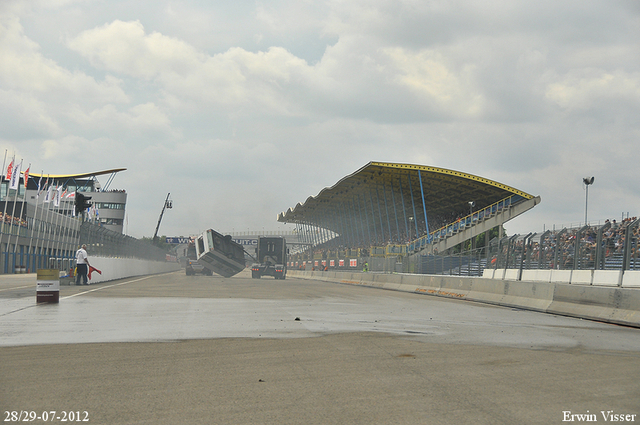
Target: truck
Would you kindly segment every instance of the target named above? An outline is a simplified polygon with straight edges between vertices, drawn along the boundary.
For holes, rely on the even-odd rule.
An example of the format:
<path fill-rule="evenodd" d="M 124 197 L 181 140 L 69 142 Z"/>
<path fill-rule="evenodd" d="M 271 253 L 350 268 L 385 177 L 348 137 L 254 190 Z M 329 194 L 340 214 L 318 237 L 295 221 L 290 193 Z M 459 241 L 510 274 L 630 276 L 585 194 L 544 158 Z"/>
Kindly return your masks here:
<path fill-rule="evenodd" d="M 259 237 L 255 251 L 256 256 L 255 261 L 251 268 L 252 272 L 252 278 L 258 279 L 265 275 L 272 276 L 276 279 L 285 279 L 287 270 L 286 266 L 288 249 L 286 247 L 286 240 L 282 237 Z"/>
<path fill-rule="evenodd" d="M 224 277 L 231 277 L 244 270 L 246 266 L 243 246 L 233 241 L 230 235 L 223 235 L 210 228 L 198 237 L 195 244 L 196 248 L 198 262 L 207 269 Z"/>
<path fill-rule="evenodd" d="M 213 273 L 209 270 L 203 267 L 203 265 L 198 262 L 196 250 L 194 241 L 193 241 L 188 244 L 186 251 L 186 255 L 184 259 L 185 272 L 187 276 L 192 276 L 198 273 L 206 275 L 210 275 Z"/>

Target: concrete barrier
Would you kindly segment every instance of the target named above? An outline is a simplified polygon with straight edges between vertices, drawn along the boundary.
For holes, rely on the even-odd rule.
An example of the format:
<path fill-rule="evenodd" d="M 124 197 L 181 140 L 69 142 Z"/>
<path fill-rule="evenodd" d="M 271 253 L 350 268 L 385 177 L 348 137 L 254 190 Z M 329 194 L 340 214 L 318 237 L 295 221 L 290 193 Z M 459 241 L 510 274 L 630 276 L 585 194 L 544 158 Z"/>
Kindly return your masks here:
<path fill-rule="evenodd" d="M 633 287 L 637 288 L 640 287 L 640 271 L 625 271 L 623 278 L 622 287 L 635 288 Z"/>
<path fill-rule="evenodd" d="M 518 280 L 518 278 L 520 271 L 519 269 L 507 269 L 504 271 L 504 275 L 503 279 L 506 280 Z"/>
<path fill-rule="evenodd" d="M 89 256 L 90 265 L 103 272 L 100 274 L 94 271 L 89 282 L 91 284 L 137 276 L 163 273 L 182 269 L 179 263 L 164 262 L 127 258 L 97 257 Z M 69 284 L 74 284 L 74 280 L 69 280 Z"/>
<path fill-rule="evenodd" d="M 551 275 L 552 269 L 545 270 L 539 269 L 534 270 L 523 270 L 521 279 L 522 281 L 541 282 L 551 282 Z"/>
<path fill-rule="evenodd" d="M 573 270 L 571 275 L 571 279 L 570 283 L 578 285 L 591 285 L 593 280 L 593 270 Z"/>
<path fill-rule="evenodd" d="M 552 270 L 551 275 L 550 282 L 553 283 L 567 283 L 571 282 L 572 270 Z"/>
<path fill-rule="evenodd" d="M 630 274 L 627 283 L 630 287 L 595 286 L 588 284 L 575 285 L 564 282 L 526 281 L 491 279 L 480 277 L 468 277 L 431 275 L 333 272 L 289 271 L 288 274 L 292 277 L 364 286 L 479 302 L 588 319 L 636 327 L 640 327 L 640 290 L 634 288 L 640 286 L 640 274 Z M 555 270 L 551 276 L 557 272 L 568 272 L 571 277 L 571 270 Z M 612 275 L 607 275 L 606 279 L 613 279 Z"/>
<path fill-rule="evenodd" d="M 593 273 L 593 277 L 592 284 L 602 286 L 613 286 L 617 287 L 619 285 L 622 271 L 618 270 L 594 270 Z"/>

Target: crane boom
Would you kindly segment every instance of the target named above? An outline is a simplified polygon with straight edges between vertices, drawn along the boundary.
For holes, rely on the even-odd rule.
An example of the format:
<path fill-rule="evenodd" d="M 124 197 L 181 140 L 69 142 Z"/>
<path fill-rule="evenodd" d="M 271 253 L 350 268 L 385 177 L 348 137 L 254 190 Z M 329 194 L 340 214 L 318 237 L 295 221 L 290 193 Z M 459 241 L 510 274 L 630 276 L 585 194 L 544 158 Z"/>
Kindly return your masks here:
<path fill-rule="evenodd" d="M 157 236 L 161 221 L 163 217 L 164 212 L 166 208 L 172 208 L 171 202 L 169 200 L 170 193 L 168 193 L 167 197 L 164 204 L 154 233 L 153 240 L 155 244 L 157 241 Z"/>

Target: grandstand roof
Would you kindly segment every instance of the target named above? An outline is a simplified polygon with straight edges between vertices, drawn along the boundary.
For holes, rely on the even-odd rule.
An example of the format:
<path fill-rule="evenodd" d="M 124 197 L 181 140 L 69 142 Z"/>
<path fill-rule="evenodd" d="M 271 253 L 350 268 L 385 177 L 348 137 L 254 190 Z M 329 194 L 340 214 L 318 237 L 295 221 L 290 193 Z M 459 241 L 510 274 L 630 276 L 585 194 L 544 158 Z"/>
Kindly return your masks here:
<path fill-rule="evenodd" d="M 388 226 L 392 233 L 399 230 L 402 226 L 394 224 L 397 217 L 403 214 L 415 216 L 416 224 L 421 220 L 424 227 L 424 211 L 429 217 L 429 229 L 435 230 L 432 218 L 439 217 L 450 217 L 458 214 L 469 215 L 470 207 L 469 202 L 474 201 L 474 211 L 491 205 L 513 195 L 529 200 L 534 196 L 504 184 L 485 178 L 462 172 L 422 165 L 379 162 L 370 162 L 357 171 L 343 178 L 334 185 L 321 190 L 318 195 L 309 197 L 306 201 L 278 215 L 278 221 L 292 223 L 305 223 L 339 231 L 341 217 L 350 216 L 360 222 L 367 221 L 366 227 L 375 230 L 375 226 L 379 226 L 382 230 Z"/>
<path fill-rule="evenodd" d="M 47 177 L 52 179 L 56 179 L 73 178 L 73 179 L 88 178 L 96 176 L 110 174 L 115 173 L 126 170 L 126 168 L 118 168 L 114 169 L 99 171 L 75 174 L 66 174 L 54 175 L 33 173 L 28 174 L 33 178 L 38 177 Z"/>

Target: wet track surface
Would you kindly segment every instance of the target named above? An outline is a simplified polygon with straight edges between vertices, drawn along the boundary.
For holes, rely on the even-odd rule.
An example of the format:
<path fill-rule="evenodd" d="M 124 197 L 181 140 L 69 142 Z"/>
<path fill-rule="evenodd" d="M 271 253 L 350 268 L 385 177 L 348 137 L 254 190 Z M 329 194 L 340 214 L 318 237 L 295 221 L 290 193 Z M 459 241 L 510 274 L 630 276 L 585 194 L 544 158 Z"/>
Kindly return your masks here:
<path fill-rule="evenodd" d="M 595 322 L 415 294 L 290 278 L 281 282 L 270 278 L 252 280 L 246 271 L 232 278 L 170 274 L 141 277 L 89 286 L 62 286 L 58 305 L 35 305 L 35 277 L 0 278 L 0 353 L 5 384 L 0 395 L 3 409 L 62 409 L 51 404 L 68 403 L 71 410 L 92 410 L 92 423 L 186 423 L 471 423 L 562 423 L 566 414 L 598 413 L 598 421 L 604 422 L 601 411 L 640 414 L 640 330 Z M 33 399 L 35 393 L 54 387 L 49 398 Z M 78 385 L 86 397 L 73 395 Z M 103 388 L 96 393 L 96 378 Z M 138 402 L 134 394 L 145 394 Z M 247 408 L 240 407 L 247 396 Z"/>

